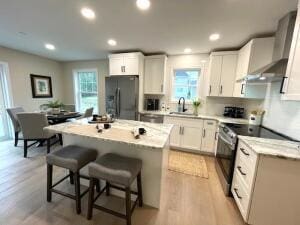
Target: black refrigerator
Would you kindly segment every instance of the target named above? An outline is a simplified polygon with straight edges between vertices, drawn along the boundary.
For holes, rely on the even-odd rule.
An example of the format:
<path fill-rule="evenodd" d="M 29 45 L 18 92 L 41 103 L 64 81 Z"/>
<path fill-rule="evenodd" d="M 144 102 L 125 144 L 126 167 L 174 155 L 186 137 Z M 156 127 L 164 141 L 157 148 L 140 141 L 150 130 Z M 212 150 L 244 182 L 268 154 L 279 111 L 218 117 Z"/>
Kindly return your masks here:
<path fill-rule="evenodd" d="M 105 82 L 106 104 L 106 111 L 108 114 L 112 114 L 115 118 L 120 119 L 134 120 L 138 120 L 138 107 L 139 85 L 139 81 L 138 76 L 111 76 L 106 78 Z"/>

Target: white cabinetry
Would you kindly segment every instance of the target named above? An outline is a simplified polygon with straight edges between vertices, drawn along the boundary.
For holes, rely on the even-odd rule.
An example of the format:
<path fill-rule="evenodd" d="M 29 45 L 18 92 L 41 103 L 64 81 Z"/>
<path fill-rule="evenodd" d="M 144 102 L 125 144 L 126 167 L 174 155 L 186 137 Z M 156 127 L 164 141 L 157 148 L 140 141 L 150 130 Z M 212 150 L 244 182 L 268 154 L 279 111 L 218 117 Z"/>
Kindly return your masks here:
<path fill-rule="evenodd" d="M 113 54 L 109 55 L 109 72 L 110 76 L 117 75 L 143 75 L 144 55 L 138 52 L 137 53 L 133 53 Z"/>
<path fill-rule="evenodd" d="M 170 146 L 174 148 L 184 149 L 191 150 L 195 150 L 199 151 L 213 154 L 214 152 L 216 133 L 217 122 L 213 120 L 205 120 L 194 118 L 196 119 L 190 118 L 182 118 L 167 116 L 164 117 L 164 123 L 170 124 L 174 124 L 170 137 Z"/>
<path fill-rule="evenodd" d="M 300 161 L 272 156 L 258 154 L 250 148 L 240 139 L 238 146 L 231 191 L 243 218 L 247 224 L 265 224 L 280 225 L 284 224 L 289 225 L 300 224 L 300 214 L 299 216 L 300 198 L 299 192 L 300 186 Z"/>
<path fill-rule="evenodd" d="M 164 55 L 156 55 L 152 56 L 146 56 L 145 59 L 145 65 L 144 86 L 144 94 L 160 94 L 158 95 L 164 94 L 165 88 L 165 83 L 166 63 L 167 57 Z"/>
<path fill-rule="evenodd" d="M 201 146 L 203 125 L 203 120 L 199 119 L 182 118 L 165 116 L 164 121 L 164 123 L 170 124 L 174 124 L 174 127 L 171 133 L 170 138 L 170 146 L 172 147 L 186 149 L 196 150 L 200 151 L 201 150 Z"/>
<path fill-rule="evenodd" d="M 213 52 L 210 56 L 210 60 L 209 71 L 210 77 L 209 96 L 213 96 L 232 97 L 233 95 L 234 86 L 236 78 L 236 71 L 238 55 L 238 52 L 234 51 L 229 51 L 231 52 Z"/>
<path fill-rule="evenodd" d="M 290 52 L 288 64 L 287 68 L 286 79 L 284 83 L 283 91 L 282 100 L 295 100 L 300 101 L 300 48 L 300 13 L 298 13 L 295 25 L 292 42 Z M 299 1 L 298 9 L 300 9 L 300 3 Z"/>

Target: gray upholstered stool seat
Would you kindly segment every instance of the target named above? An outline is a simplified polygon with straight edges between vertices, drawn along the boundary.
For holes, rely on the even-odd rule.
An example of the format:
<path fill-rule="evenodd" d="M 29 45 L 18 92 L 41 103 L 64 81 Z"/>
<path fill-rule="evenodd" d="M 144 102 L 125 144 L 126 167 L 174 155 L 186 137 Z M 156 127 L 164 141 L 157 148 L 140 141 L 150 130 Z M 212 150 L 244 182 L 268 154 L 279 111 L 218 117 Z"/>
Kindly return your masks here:
<path fill-rule="evenodd" d="M 89 176 L 92 177 L 105 180 L 113 183 L 122 185 L 126 187 L 130 186 L 141 170 L 142 166 L 142 161 L 139 159 L 132 158 L 120 156 L 115 154 L 110 153 L 98 158 L 96 161 L 89 164 Z"/>
<path fill-rule="evenodd" d="M 125 219 L 126 219 L 127 225 L 131 225 L 131 216 L 135 207 L 138 201 L 139 206 L 143 206 L 142 187 L 141 177 L 142 161 L 139 159 L 125 157 L 111 153 L 107 153 L 88 165 L 88 170 L 90 179 L 89 194 L 88 209 L 87 218 L 90 219 L 92 218 L 93 208 L 95 208 Z M 125 191 L 126 210 L 126 214 L 122 214 L 118 212 L 112 210 L 96 204 L 95 202 L 100 195 L 106 190 L 106 195 L 110 195 L 110 188 L 114 188 L 120 190 Z M 106 180 L 106 185 L 99 193 L 95 198 L 94 195 L 94 187 L 100 180 Z M 137 182 L 137 191 L 131 191 L 131 185 L 136 178 Z M 131 194 L 137 195 L 137 197 L 132 207 L 131 206 Z"/>
<path fill-rule="evenodd" d="M 90 179 L 89 177 L 83 176 L 79 173 L 80 169 L 87 165 L 89 163 L 93 161 L 97 158 L 97 151 L 92 149 L 77 146 L 73 145 L 69 145 L 61 149 L 49 154 L 46 156 L 47 166 L 47 201 L 51 203 L 52 197 L 52 192 L 68 197 L 76 201 L 76 210 L 79 215 L 81 212 L 81 199 L 88 191 L 88 189 L 81 193 L 80 190 L 80 178 Z M 75 187 L 75 196 L 61 191 L 53 188 L 69 177 L 70 177 L 70 181 Z M 64 168 L 69 170 L 69 174 L 54 184 L 52 184 L 53 165 Z M 96 180 L 96 187 L 99 192 L 100 190 L 100 184 Z"/>
<path fill-rule="evenodd" d="M 68 169 L 72 171 L 73 172 L 75 172 L 79 170 L 90 162 L 95 160 L 97 157 L 97 151 L 93 149 L 90 149 L 72 145 L 64 147 L 63 148 L 57 151 L 51 153 L 46 156 L 47 163 L 53 165 L 54 165 Z"/>

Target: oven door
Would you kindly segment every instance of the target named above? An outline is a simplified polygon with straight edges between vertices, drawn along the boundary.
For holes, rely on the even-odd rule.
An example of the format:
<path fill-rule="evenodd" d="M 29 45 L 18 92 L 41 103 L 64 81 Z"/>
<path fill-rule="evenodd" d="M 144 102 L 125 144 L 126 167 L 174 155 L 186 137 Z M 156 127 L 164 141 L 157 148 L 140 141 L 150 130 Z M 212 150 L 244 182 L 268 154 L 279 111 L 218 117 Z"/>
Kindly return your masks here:
<path fill-rule="evenodd" d="M 236 152 L 235 147 L 236 145 L 234 141 L 223 132 L 221 130 L 218 136 L 218 142 L 216 156 L 216 166 L 219 177 L 225 193 L 227 195 L 229 195 L 230 186 L 232 181 L 233 171 L 234 167 L 235 155 Z"/>

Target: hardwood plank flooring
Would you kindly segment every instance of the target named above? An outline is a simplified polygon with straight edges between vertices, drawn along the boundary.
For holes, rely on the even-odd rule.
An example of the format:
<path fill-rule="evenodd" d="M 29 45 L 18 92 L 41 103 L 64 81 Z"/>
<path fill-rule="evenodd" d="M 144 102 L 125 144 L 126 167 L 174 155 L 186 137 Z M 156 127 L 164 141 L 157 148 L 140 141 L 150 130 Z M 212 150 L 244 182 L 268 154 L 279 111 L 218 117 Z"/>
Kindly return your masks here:
<path fill-rule="evenodd" d="M 46 225 L 50 224 L 57 225 L 90 225 L 94 224 L 101 225 L 124 225 L 125 221 L 121 219 L 94 209 L 94 215 L 91 221 L 86 220 L 87 202 L 87 195 L 85 195 L 82 201 L 82 215 L 76 215 L 75 210 L 75 203 L 73 200 L 54 194 L 51 204 L 46 202 L 46 166 L 45 162 L 46 148 L 30 148 L 27 159 L 23 159 L 23 147 L 13 147 L 13 141 L 7 141 L 5 142 L 0 142 L 0 225 L 30 225 L 37 224 Z M 209 179 L 200 178 L 175 172 L 168 171 L 164 182 L 162 198 L 162 208 L 159 210 L 146 206 L 142 208 L 137 207 L 132 217 L 133 225 L 240 225 L 244 224 L 239 212 L 232 198 L 225 197 L 218 179 L 214 166 L 214 159 L 210 157 L 205 156 L 209 174 Z M 107 198 L 105 197 L 101 199 L 101 204 L 120 210 L 124 210 L 123 200 L 117 197 L 113 197 Z M 54 181 L 66 174 L 66 170 L 54 167 Z M 65 191 L 73 192 L 73 188 L 67 180 L 58 187 Z M 55 146 L 52 150 L 60 146 Z"/>

